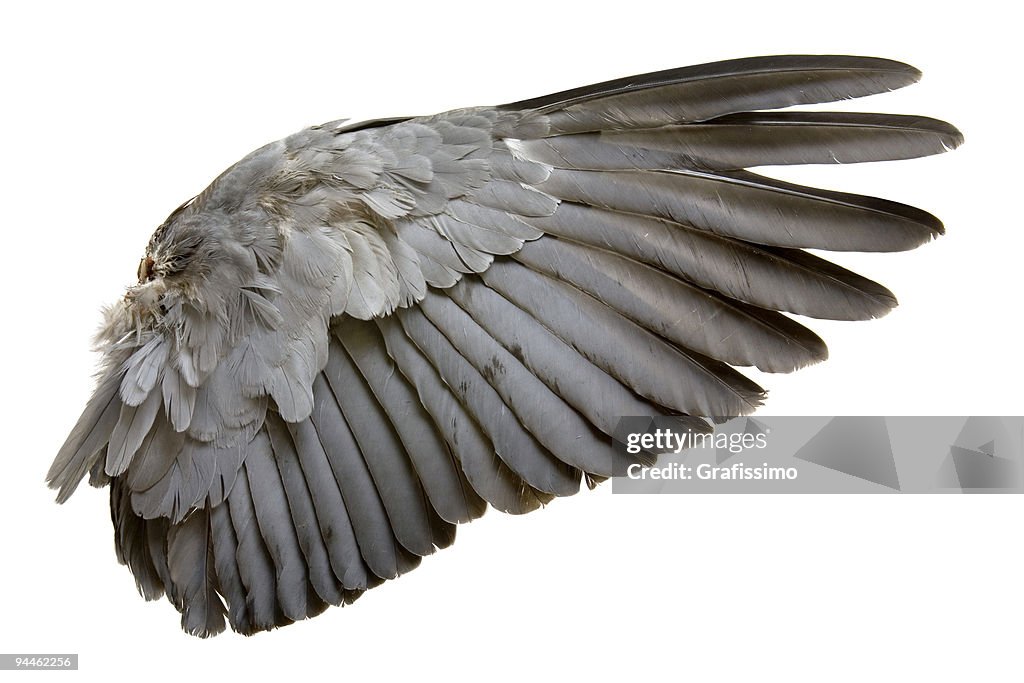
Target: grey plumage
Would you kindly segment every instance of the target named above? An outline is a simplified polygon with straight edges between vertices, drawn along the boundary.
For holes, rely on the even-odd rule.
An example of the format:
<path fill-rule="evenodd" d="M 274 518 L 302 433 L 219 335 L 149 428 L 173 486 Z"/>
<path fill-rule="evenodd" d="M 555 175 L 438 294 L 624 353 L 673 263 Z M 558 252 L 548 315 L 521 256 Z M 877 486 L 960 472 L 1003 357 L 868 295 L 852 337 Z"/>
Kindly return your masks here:
<path fill-rule="evenodd" d="M 935 119 L 887 114 L 759 111 L 881 93 L 916 82 L 921 73 L 898 61 L 846 56 L 779 56 L 736 60 L 638 75 L 495 107 L 473 107 L 430 116 L 312 127 L 256 150 L 171 214 L 152 236 L 139 270 L 139 283 L 107 311 L 98 341 L 104 355 L 96 390 L 51 467 L 47 480 L 65 501 L 88 472 L 93 485 L 109 485 L 117 558 L 130 568 L 145 599 L 168 595 L 188 633 L 208 637 L 229 626 L 246 635 L 308 618 L 416 567 L 423 557 L 454 542 L 456 525 L 482 516 L 487 506 L 519 515 L 606 479 L 627 461 L 610 444 L 619 416 L 635 414 L 674 416 L 688 429 L 709 430 L 707 417 L 746 414 L 760 406 L 765 392 L 735 368 L 788 372 L 826 358 L 825 342 L 785 313 L 842 321 L 884 316 L 897 302 L 888 289 L 803 250 L 888 252 L 914 248 L 942 234 L 943 224 L 925 211 L 890 201 L 795 185 L 746 171 L 750 167 L 905 159 L 947 151 L 963 141 L 956 128 Z"/>
<path fill-rule="evenodd" d="M 331 352 L 324 374 L 350 428 L 372 482 L 380 497 L 396 539 L 404 548 L 417 555 L 430 554 L 433 550 L 427 510 L 423 493 L 412 464 L 390 422 L 353 363 L 351 358 L 341 345 L 332 339 Z"/>
<path fill-rule="evenodd" d="M 665 127 L 651 131 L 618 131 L 600 134 L 600 142 L 637 149 L 669 152 L 676 160 L 687 159 L 708 170 L 736 170 L 754 166 L 805 164 L 852 163 L 912 158 L 943 152 L 960 144 L 960 133 L 947 123 L 925 117 L 873 114 L 858 112 L 760 112 L 728 115 L 704 123 Z M 556 140 L 573 140 L 572 136 Z"/>
<path fill-rule="evenodd" d="M 774 109 L 801 104 L 812 104 L 862 96 L 896 89 L 917 82 L 921 72 L 905 64 L 885 59 L 841 56 L 784 55 L 738 59 L 635 76 L 507 105 L 502 108 L 535 110 L 525 116 L 527 122 L 546 116 L 548 135 L 625 128 L 652 128 L 680 122 L 699 122 L 727 114 L 760 109 Z"/>
<path fill-rule="evenodd" d="M 283 613 L 279 604 L 274 563 L 264 543 L 256 517 L 246 472 L 243 468 L 227 500 L 235 543 L 234 553 L 239 578 L 245 590 L 245 606 L 237 622 L 232 623 L 234 628 L 243 632 L 266 630 L 291 622 Z M 229 559 L 224 557 L 225 571 L 219 575 L 222 581 L 233 579 Z M 233 597 L 229 591 L 222 591 L 225 597 Z M 225 551 L 231 551 L 230 545 L 226 544 Z"/>
<path fill-rule="evenodd" d="M 398 545 L 387 517 L 387 513 L 367 468 L 356 440 L 338 405 L 337 400 L 325 380 L 319 377 L 314 384 L 317 407 L 312 421 L 329 462 L 350 518 L 359 550 L 371 571 L 377 576 L 387 579 L 396 577 L 399 573 Z"/>
<path fill-rule="evenodd" d="M 118 478 L 111 481 L 110 501 L 112 522 L 115 530 L 115 549 L 118 561 L 128 566 L 134 575 L 139 592 L 146 600 L 156 600 L 164 594 L 165 586 L 163 579 L 155 564 L 150 552 L 149 539 L 155 525 L 135 515 L 131 508 L 130 496 L 125 492 L 125 485 L 122 479 Z"/>
<path fill-rule="evenodd" d="M 604 211 L 593 207 L 566 203 L 560 207 L 558 219 L 531 220 L 548 234 L 595 246 L 649 265 L 697 285 L 751 305 L 817 318 L 841 320 L 862 320 L 884 315 L 897 303 L 893 294 L 881 285 L 801 250 L 773 248 L 718 235 L 680 224 L 648 217 Z"/>
<path fill-rule="evenodd" d="M 403 326 L 391 318 L 385 318 L 378 322 L 389 353 L 403 374 L 417 390 L 417 395 L 442 437 L 457 459 L 467 481 L 476 493 L 493 507 L 504 512 L 519 514 L 535 510 L 554 496 L 540 493 L 528 485 L 498 457 L 491 440 L 444 381 L 437 369 L 407 335 Z"/>
<path fill-rule="evenodd" d="M 744 171 L 713 174 L 697 171 L 583 171 L 558 169 L 540 186 L 567 201 L 622 212 L 653 216 L 718 234 L 767 246 L 824 249 L 835 251 L 898 251 L 916 247 L 941 233 L 941 224 L 931 216 L 894 203 L 808 188 L 771 180 Z"/>
<path fill-rule="evenodd" d="M 642 397 L 678 412 L 709 416 L 739 415 L 752 412 L 760 403 L 764 390 L 726 364 L 673 344 L 623 317 L 608 306 L 564 282 L 501 261 L 482 275 L 485 283 L 527 311 L 560 338 Z M 631 348 L 636 355 L 623 358 L 621 348 Z"/>
<path fill-rule="evenodd" d="M 246 458 L 244 467 L 254 509 L 257 524 L 275 568 L 277 587 L 277 601 L 286 618 L 300 620 L 317 611 L 317 605 L 311 599 L 308 577 L 309 573 L 301 551 L 289 509 L 287 497 L 276 465 L 269 434 L 263 431 L 253 440 L 253 446 Z"/>
<path fill-rule="evenodd" d="M 238 543 L 228 506 L 226 501 L 224 504 L 212 507 L 209 512 L 210 530 L 214 555 L 214 564 L 217 578 L 216 589 L 227 605 L 229 622 L 235 631 L 249 633 L 254 631 L 250 618 L 245 586 L 239 572 L 239 563 L 245 560 L 238 555 Z"/>
<path fill-rule="evenodd" d="M 755 366 L 767 372 L 787 372 L 823 359 L 826 354 L 824 343 L 810 331 L 778 313 L 744 305 L 711 291 L 697 287 L 657 269 L 628 259 L 614 253 L 566 240 L 552 239 L 539 244 L 535 242 L 525 245 L 516 255 L 516 260 L 536 271 L 566 282 L 606 304 L 628 319 L 682 347 L 691 349 L 737 366 Z M 694 315 L 704 323 L 698 327 L 687 323 Z"/>
<path fill-rule="evenodd" d="M 514 411 L 503 402 L 499 392 L 488 382 L 488 378 L 463 355 L 450 337 L 417 308 L 401 311 L 400 319 L 406 333 L 436 368 L 444 381 L 472 418 L 482 429 L 493 445 L 494 451 L 506 466 L 533 488 L 544 493 L 556 495 L 569 493 L 578 482 L 577 471 L 554 458 L 519 420 L 511 419 Z M 445 321 L 453 337 L 458 328 L 452 321 Z M 439 314 L 436 319 L 443 319 Z"/>
<path fill-rule="evenodd" d="M 170 582 L 169 598 L 182 614 L 182 627 L 187 633 L 204 636 L 218 633 L 224 629 L 226 610 L 217 591 L 217 582 L 213 546 L 208 519 L 210 511 L 204 510 L 191 515 L 180 523 L 171 526 L 167 536 L 168 552 L 168 567 Z"/>
<path fill-rule="evenodd" d="M 359 324 L 353 320 L 341 320 L 335 330 L 339 340 L 385 412 L 414 468 L 432 507 L 441 518 L 451 523 L 467 522 L 483 514 L 487 505 L 465 482 L 459 465 L 418 398 L 413 387 L 403 378 L 388 353 L 380 333 L 374 324 Z"/>
<path fill-rule="evenodd" d="M 528 313 L 475 278 L 467 278 L 449 290 L 448 295 L 453 300 L 533 374 L 582 415 L 593 426 L 606 434 L 611 434 L 621 416 L 657 412 L 657 408 L 647 403 L 558 337 Z M 610 462 L 601 466 L 591 463 L 584 469 L 603 474 L 610 472 Z M 572 377 L 572 382 L 559 381 L 564 377 Z"/>
<path fill-rule="evenodd" d="M 348 591 L 364 590 L 372 584 L 371 575 L 360 553 L 350 519 L 343 499 L 318 433 L 310 420 L 288 425 L 297 456 L 308 487 L 318 527 L 324 540 L 333 571 L 343 587 Z"/>
<path fill-rule="evenodd" d="M 329 556 L 316 520 L 316 512 L 303 471 L 286 426 L 277 415 L 269 415 L 267 421 L 267 432 L 272 445 L 273 461 L 278 470 L 285 494 L 290 515 L 296 520 L 294 527 L 298 544 L 304 557 L 310 584 L 321 599 L 332 605 L 340 605 L 344 600 L 342 587 L 330 564 Z"/>

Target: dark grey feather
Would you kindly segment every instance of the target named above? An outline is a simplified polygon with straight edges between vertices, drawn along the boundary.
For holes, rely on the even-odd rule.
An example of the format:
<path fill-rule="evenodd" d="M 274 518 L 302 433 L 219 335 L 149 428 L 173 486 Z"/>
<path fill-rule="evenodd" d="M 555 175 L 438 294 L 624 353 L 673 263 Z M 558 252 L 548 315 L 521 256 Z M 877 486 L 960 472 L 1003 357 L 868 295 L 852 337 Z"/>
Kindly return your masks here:
<path fill-rule="evenodd" d="M 667 219 L 722 235 L 770 246 L 825 249 L 832 251 L 899 251 L 917 247 L 942 233 L 942 224 L 930 214 L 897 203 L 849 194 L 831 192 L 784 183 L 745 172 L 735 172 L 714 174 L 694 171 L 581 171 L 554 169 L 549 179 L 540 186 L 543 190 L 562 199 L 607 209 Z"/>
<path fill-rule="evenodd" d="M 131 506 L 130 493 L 121 479 L 115 479 L 111 481 L 110 494 L 111 517 L 114 528 L 115 549 L 117 558 L 120 563 L 129 567 L 135 579 L 140 594 L 147 600 L 154 600 L 163 596 L 165 587 L 149 552 L 147 532 L 147 521 L 134 514 Z"/>
<path fill-rule="evenodd" d="M 750 112 L 729 115 L 702 123 L 671 126 L 645 131 L 613 131 L 599 134 L 599 143 L 619 148 L 626 147 L 667 153 L 678 161 L 691 160 L 704 169 L 733 170 L 769 165 L 854 163 L 917 158 L 956 149 L 963 141 L 963 134 L 947 123 L 926 117 L 852 112 Z M 549 139 L 552 146 L 573 139 L 562 137 Z"/>
<path fill-rule="evenodd" d="M 770 248 L 718 235 L 670 221 L 607 211 L 564 201 L 554 217 L 529 220 L 548 233 L 624 255 L 678 276 L 697 285 L 762 308 L 778 310 L 819 318 L 843 320 L 862 320 L 882 316 L 897 304 L 889 289 L 820 258 L 798 250 Z"/>
<path fill-rule="evenodd" d="M 893 90 L 919 81 L 921 73 L 909 65 L 885 59 L 843 56 L 787 55 L 732 60 L 638 75 L 510 104 L 502 108 L 517 110 L 535 110 L 535 114 L 524 119 L 528 123 L 536 119 L 546 123 L 549 135 L 621 128 L 650 128 L 672 123 L 700 121 L 732 113 L 758 109 L 772 109 L 859 97 Z"/>
<path fill-rule="evenodd" d="M 155 520 L 146 520 L 145 528 L 146 538 L 146 544 L 151 564 L 159 577 L 166 592 L 172 584 L 169 567 L 167 541 L 171 524 L 165 519 L 157 519 Z"/>
<path fill-rule="evenodd" d="M 236 557 L 238 573 L 246 592 L 246 612 L 253 631 L 268 630 L 291 622 L 282 612 L 278 604 L 275 566 L 265 544 L 258 524 L 245 468 L 239 472 L 239 480 L 229 495 L 227 503 L 229 507 L 231 520 L 237 542 Z"/>
<path fill-rule="evenodd" d="M 223 597 L 228 607 L 228 617 L 231 628 L 237 632 L 249 634 L 255 630 L 249 616 L 246 595 L 246 589 L 239 572 L 237 555 L 238 543 L 231 519 L 229 505 L 226 501 L 221 505 L 213 507 L 209 510 L 210 520 L 210 530 L 213 547 L 215 568 L 217 576 L 217 590 Z"/>
<path fill-rule="evenodd" d="M 182 615 L 182 628 L 188 633 L 202 637 L 212 636 L 224 631 L 226 610 L 216 590 L 217 578 L 207 511 L 201 511 L 170 527 L 168 538 L 168 564 L 171 581 L 169 596 Z"/>
<path fill-rule="evenodd" d="M 557 136 L 514 142 L 516 151 L 534 161 L 559 167 L 584 170 L 667 170 L 685 168 L 697 170 L 737 170 L 755 166 L 805 164 L 850 163 L 916 158 L 948 151 L 962 143 L 963 137 L 956 129 L 944 122 L 922 117 L 859 113 L 815 112 L 759 112 L 734 114 L 704 122 L 665 126 L 651 129 L 630 129 Z"/>

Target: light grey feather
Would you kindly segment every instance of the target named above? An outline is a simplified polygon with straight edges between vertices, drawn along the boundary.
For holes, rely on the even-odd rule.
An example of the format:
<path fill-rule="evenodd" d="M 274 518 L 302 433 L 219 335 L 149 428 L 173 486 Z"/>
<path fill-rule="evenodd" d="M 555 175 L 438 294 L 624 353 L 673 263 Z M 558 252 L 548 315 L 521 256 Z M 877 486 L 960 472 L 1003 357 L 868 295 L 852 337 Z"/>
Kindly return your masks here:
<path fill-rule="evenodd" d="M 138 510 L 148 518 L 159 515 L 180 519 L 192 509 L 203 506 L 207 497 L 211 505 L 219 505 L 226 497 L 234 483 L 248 448 L 248 442 L 221 446 L 192 439 L 186 435 L 174 433 L 164 421 L 143 443 L 139 455 L 128 472 L 127 481 L 134 492 L 133 498 Z"/>
<path fill-rule="evenodd" d="M 516 260 L 553 278 L 565 281 L 606 304 L 634 322 L 680 346 L 737 366 L 755 366 L 766 372 L 787 372 L 827 358 L 827 351 L 821 339 L 802 326 L 776 312 L 751 307 L 689 284 L 654 268 L 607 251 L 560 239 L 550 239 L 526 244 L 515 256 Z"/>
<path fill-rule="evenodd" d="M 382 229 L 380 235 L 394 262 L 399 289 L 399 298 L 396 306 L 404 307 L 413 305 L 424 296 L 426 289 L 426 280 L 420 256 L 416 251 L 396 234 L 393 227 L 387 226 Z"/>
<path fill-rule="evenodd" d="M 544 181 L 550 173 L 550 169 L 546 164 L 531 162 L 513 155 L 508 148 L 509 141 L 506 141 L 503 145 L 496 146 L 489 158 L 492 173 L 496 178 L 533 185 Z"/>
<path fill-rule="evenodd" d="M 401 311 L 399 318 L 406 333 L 430 361 L 467 411 L 481 427 L 493 444 L 498 457 L 532 487 L 544 492 L 556 495 L 568 495 L 578 490 L 578 472 L 559 460 L 544 448 L 515 417 L 515 413 L 507 406 L 481 373 L 462 355 L 455 344 L 459 341 L 449 338 L 417 308 Z"/>
<path fill-rule="evenodd" d="M 196 399 L 196 388 L 187 383 L 178 371 L 170 366 L 166 366 L 164 371 L 161 388 L 165 410 L 175 430 L 179 432 L 185 431 L 189 426 L 191 421 Z"/>
<path fill-rule="evenodd" d="M 396 228 L 400 238 L 418 252 L 427 282 L 435 286 L 445 287 L 455 283 L 463 272 L 476 272 L 468 267 L 453 244 L 441 236 L 438 230 L 432 227 L 432 219 L 423 222 L 403 221 L 396 222 Z M 479 253 L 476 257 L 488 264 L 485 255 Z M 427 263 L 436 264 L 437 270 L 428 270 Z"/>
<path fill-rule="evenodd" d="M 419 306 L 423 313 L 490 385 L 521 424 L 554 456 L 575 469 L 553 468 L 550 473 L 537 473 L 546 479 L 536 481 L 524 472 L 523 477 L 539 488 L 562 495 L 577 488 L 579 471 L 611 471 L 611 441 L 598 434 L 593 426 L 549 388 L 485 330 L 446 296 L 439 294 L 428 294 Z"/>
<path fill-rule="evenodd" d="M 389 313 L 398 305 L 400 293 L 399 289 L 398 270 L 383 240 L 375 227 L 357 220 L 349 226 L 348 242 L 352 249 L 352 286 L 346 311 L 349 315 L 361 319 L 368 319 L 382 313 Z"/>
<path fill-rule="evenodd" d="M 517 182 L 495 179 L 478 189 L 471 192 L 467 195 L 473 202 L 492 208 L 507 211 L 522 216 L 536 217 L 551 215 L 557 206 L 558 201 L 545 192 Z M 539 186 L 543 189 L 543 183 Z"/>
<path fill-rule="evenodd" d="M 453 200 L 448 204 L 447 213 L 461 222 L 473 225 L 503 235 L 521 242 L 538 238 L 544 233 L 527 223 L 513 212 L 483 206 L 464 200 Z M 494 251 L 489 253 L 497 254 L 500 252 Z"/>
<path fill-rule="evenodd" d="M 620 419 L 629 415 L 660 415 L 660 407 L 642 399 L 554 334 L 526 312 L 483 284 L 478 278 L 469 278 L 450 289 L 446 294 L 553 391 L 582 414 L 592 424 L 607 435 L 612 435 Z M 586 471 L 604 476 L 608 475 L 607 467 L 588 466 Z M 704 423 L 695 417 L 689 424 L 700 432 Z"/>
<path fill-rule="evenodd" d="M 141 404 L 133 405 L 126 403 L 122 405 L 118 421 L 111 433 L 107 449 L 105 471 L 108 476 L 116 476 L 125 472 L 152 426 L 162 404 L 162 394 L 157 391 L 151 391 Z"/>
<path fill-rule="evenodd" d="M 145 519 L 169 518 L 176 523 L 182 521 L 190 511 L 190 505 L 198 491 L 198 486 L 188 490 L 186 482 L 192 479 L 191 470 L 196 463 L 191 456 L 191 449 L 183 449 L 163 478 L 146 490 L 133 493 L 132 502 L 134 511 Z"/>
<path fill-rule="evenodd" d="M 537 491 L 528 485 L 498 457 L 490 440 L 478 424 L 457 399 L 430 362 L 408 337 L 400 324 L 391 317 L 377 322 L 387 345 L 388 352 L 402 373 L 416 389 L 421 404 L 430 415 L 461 467 L 474 491 L 496 509 L 514 514 L 522 514 L 538 508 L 554 497 Z"/>
<path fill-rule="evenodd" d="M 317 523 L 326 545 L 333 572 L 347 591 L 365 590 L 381 580 L 369 571 L 360 553 L 348 512 L 318 433 L 311 420 L 307 419 L 299 423 L 287 423 L 297 456 L 308 486 L 316 515 Z"/>
<path fill-rule="evenodd" d="M 154 423 L 154 427 L 143 442 L 126 475 L 127 483 L 133 492 L 145 491 L 153 486 L 167 474 L 184 447 L 186 434 L 175 432 L 171 426 L 162 416 L 158 416 Z"/>
<path fill-rule="evenodd" d="M 409 551 L 418 555 L 432 554 L 433 550 L 424 497 L 411 461 L 387 416 L 359 373 L 351 358 L 337 340 L 332 339 L 330 357 L 324 371 L 324 375 L 352 432 L 385 509 L 396 539 Z"/>
<path fill-rule="evenodd" d="M 47 480 L 50 487 L 59 489 L 57 500 L 62 503 L 69 498 L 102 451 L 120 416 L 121 404 L 117 394 L 121 376 L 111 372 L 101 381 L 76 424 L 58 453 L 47 474 Z"/>
<path fill-rule="evenodd" d="M 601 368 L 611 374 L 642 396 L 670 409 L 684 413 L 709 416 L 732 416 L 750 413 L 762 402 L 763 390 L 727 365 L 671 345 L 570 285 L 546 277 L 517 264 L 502 261 L 497 263 L 483 275 L 484 282 L 531 315 Z M 634 350 L 629 357 L 623 357 L 622 348 Z"/>
<path fill-rule="evenodd" d="M 398 371 L 387 352 L 384 342 L 376 325 L 343 319 L 335 328 L 335 333 L 386 413 L 414 467 L 417 476 L 432 506 L 442 518 L 451 523 L 467 522 L 483 514 L 486 505 L 472 490 L 465 486 L 458 465 L 430 417 L 421 405 L 414 389 Z"/>
<path fill-rule="evenodd" d="M 354 437 L 326 380 L 321 375 L 314 383 L 314 393 L 317 398 L 316 407 L 311 418 L 328 459 L 351 522 L 360 551 L 368 567 L 377 576 L 387 580 L 399 574 L 399 565 L 397 545 L 385 509 Z"/>
<path fill-rule="evenodd" d="M 131 355 L 126 364 L 125 372 L 120 387 L 120 395 L 125 404 L 131 406 L 140 405 L 150 394 L 153 388 L 161 376 L 168 357 L 168 344 L 163 336 L 155 336 Z"/>
<path fill-rule="evenodd" d="M 445 215 L 440 215 L 435 218 L 433 224 L 444 238 L 456 244 L 470 247 L 476 252 L 489 255 L 513 253 L 521 247 L 523 241 L 508 235 L 503 232 L 490 229 L 486 224 L 482 225 L 467 222 Z"/>
<path fill-rule="evenodd" d="M 317 608 L 308 602 L 309 595 L 307 579 L 307 569 L 290 515 L 286 494 L 274 461 L 274 455 L 269 438 L 265 431 L 261 431 L 254 440 L 245 461 L 246 479 L 248 483 L 258 525 L 268 552 L 276 568 L 277 600 L 285 616 L 295 621 L 305 618 Z"/>

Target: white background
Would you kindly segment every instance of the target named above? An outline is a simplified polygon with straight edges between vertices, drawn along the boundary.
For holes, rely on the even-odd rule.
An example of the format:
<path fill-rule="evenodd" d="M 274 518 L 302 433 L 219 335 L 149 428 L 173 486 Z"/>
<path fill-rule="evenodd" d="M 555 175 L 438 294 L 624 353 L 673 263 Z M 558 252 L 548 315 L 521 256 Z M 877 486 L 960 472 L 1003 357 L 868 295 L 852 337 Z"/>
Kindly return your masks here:
<path fill-rule="evenodd" d="M 954 154 L 907 162 L 788 171 L 786 177 L 894 198 L 933 211 L 945 221 L 949 235 L 912 253 L 839 259 L 894 289 L 902 306 L 879 322 L 813 324 L 831 345 L 829 362 L 786 377 L 760 377 L 772 391 L 765 414 L 1020 414 L 1020 171 L 1019 24 L 986 2 L 904 9 L 903 2 L 719 3 L 707 10 L 687 2 L 568 6 L 546 1 L 466 5 L 288 2 L 272 9 L 180 3 L 165 11 L 96 3 L 38 3 L 0 16 L 3 156 L 3 440 L 0 652 L 80 652 L 82 680 L 313 676 L 342 680 L 521 680 L 644 678 L 677 680 L 824 679 L 1020 680 L 1022 496 L 613 496 L 607 486 L 518 519 L 491 512 L 416 571 L 322 617 L 249 639 L 229 633 L 206 642 L 180 633 L 177 614 L 166 601 L 145 604 L 114 557 L 106 493 L 85 487 L 61 508 L 43 484 L 45 471 L 88 397 L 94 358 L 87 350 L 101 304 L 117 298 L 132 280 L 148 236 L 167 214 L 249 150 L 297 129 L 331 119 L 430 113 L 458 106 L 506 102 L 622 75 L 720 59 L 774 53 L 844 53 L 883 56 L 910 62 L 926 73 L 919 86 L 843 106 L 935 116 L 958 124 L 968 143 Z"/>

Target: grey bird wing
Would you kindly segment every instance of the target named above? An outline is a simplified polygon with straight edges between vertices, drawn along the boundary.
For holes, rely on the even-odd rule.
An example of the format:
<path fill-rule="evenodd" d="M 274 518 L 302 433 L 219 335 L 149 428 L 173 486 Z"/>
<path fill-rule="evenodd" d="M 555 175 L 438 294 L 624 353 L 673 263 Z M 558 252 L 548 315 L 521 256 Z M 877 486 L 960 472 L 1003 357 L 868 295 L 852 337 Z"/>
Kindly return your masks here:
<path fill-rule="evenodd" d="M 936 217 L 896 202 L 789 184 L 743 170 L 755 166 L 857 162 L 919 157 L 955 148 L 963 138 L 950 124 L 921 117 L 850 113 L 757 111 L 864 96 L 911 85 L 921 74 L 903 63 L 860 57 L 786 56 L 737 60 L 630 77 L 498 107 L 470 108 L 433 116 L 314 127 L 256 151 L 169 218 L 168 231 L 192 221 L 219 250 L 219 263 L 192 295 L 163 295 L 159 325 L 140 321 L 125 302 L 111 310 L 99 386 L 48 473 L 63 502 L 88 472 L 96 485 L 109 484 L 118 558 L 130 567 L 145 598 L 168 594 L 188 632 L 207 637 L 225 628 L 252 634 L 317 614 L 417 566 L 421 558 L 454 542 L 455 525 L 475 519 L 489 506 L 511 513 L 527 512 L 611 476 L 624 461 L 610 443 L 622 415 L 673 415 L 691 429 L 709 429 L 700 416 L 741 415 L 759 407 L 764 391 L 735 368 L 788 372 L 826 358 L 823 340 L 784 313 L 839 320 L 869 319 L 885 314 L 897 301 L 884 287 L 802 250 L 900 251 L 921 245 L 944 231 Z"/>

